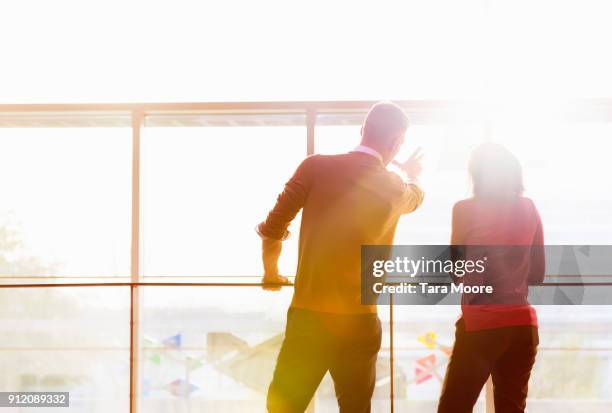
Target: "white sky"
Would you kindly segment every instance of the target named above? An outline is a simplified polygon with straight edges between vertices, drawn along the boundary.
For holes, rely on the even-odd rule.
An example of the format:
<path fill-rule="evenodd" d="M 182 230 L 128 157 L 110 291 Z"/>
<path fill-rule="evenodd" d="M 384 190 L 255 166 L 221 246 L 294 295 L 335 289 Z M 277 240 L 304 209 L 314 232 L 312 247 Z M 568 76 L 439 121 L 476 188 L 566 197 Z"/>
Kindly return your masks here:
<path fill-rule="evenodd" d="M 612 3 L 605 0 L 490 0 L 486 15 L 483 0 L 351 1 L 312 0 L 307 2 L 280 0 L 166 1 L 84 0 L 19 0 L 0 3 L 0 39 L 2 62 L 0 66 L 0 101 L 4 103 L 31 102 L 275 100 L 413 98 L 507 98 L 612 96 L 612 55 L 608 52 L 612 29 L 609 23 Z"/>

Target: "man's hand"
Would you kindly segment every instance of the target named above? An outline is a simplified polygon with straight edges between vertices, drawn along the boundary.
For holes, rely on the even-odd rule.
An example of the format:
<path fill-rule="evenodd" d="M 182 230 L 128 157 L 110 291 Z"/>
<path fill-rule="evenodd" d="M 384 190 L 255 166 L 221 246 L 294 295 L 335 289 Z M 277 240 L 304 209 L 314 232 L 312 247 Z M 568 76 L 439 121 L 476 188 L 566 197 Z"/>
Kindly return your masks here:
<path fill-rule="evenodd" d="M 416 181 L 421 174 L 422 168 L 421 160 L 423 155 L 421 148 L 419 146 L 412 154 L 403 164 L 394 160 L 394 164 L 402 170 L 407 176 L 409 180 Z"/>
<path fill-rule="evenodd" d="M 264 269 L 264 275 L 262 279 L 263 286 L 261 287 L 265 290 L 274 291 L 280 290 L 282 284 L 288 283 L 287 277 L 279 275 L 278 264 L 278 260 L 282 250 L 282 241 L 268 238 L 262 238 L 262 257 Z"/>
<path fill-rule="evenodd" d="M 262 279 L 263 289 L 269 291 L 279 291 L 283 284 L 288 284 L 288 278 L 284 276 L 280 275 L 276 273 L 270 274 L 265 274 Z"/>

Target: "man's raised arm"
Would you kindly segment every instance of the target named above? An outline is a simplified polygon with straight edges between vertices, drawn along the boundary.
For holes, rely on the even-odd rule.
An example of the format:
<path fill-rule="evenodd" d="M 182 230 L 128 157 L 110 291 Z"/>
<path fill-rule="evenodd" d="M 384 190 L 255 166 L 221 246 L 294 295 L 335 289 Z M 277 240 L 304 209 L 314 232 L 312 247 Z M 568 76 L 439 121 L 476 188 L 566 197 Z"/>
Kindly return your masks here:
<path fill-rule="evenodd" d="M 404 172 L 405 176 L 404 182 L 406 187 L 403 193 L 401 201 L 401 213 L 409 213 L 414 211 L 422 204 L 424 197 L 424 193 L 421 189 L 418 180 L 422 170 L 422 165 L 421 161 L 423 156 L 421 149 L 417 148 L 412 154 L 404 163 L 393 161 L 394 164 Z"/>

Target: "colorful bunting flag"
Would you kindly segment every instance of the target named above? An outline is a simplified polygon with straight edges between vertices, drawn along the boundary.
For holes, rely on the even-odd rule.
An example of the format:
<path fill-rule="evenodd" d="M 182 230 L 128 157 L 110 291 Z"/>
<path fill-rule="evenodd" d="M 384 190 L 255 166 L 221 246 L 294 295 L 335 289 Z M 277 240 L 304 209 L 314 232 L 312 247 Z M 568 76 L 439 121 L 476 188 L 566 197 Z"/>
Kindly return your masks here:
<path fill-rule="evenodd" d="M 426 381 L 431 379 L 433 376 L 432 371 L 435 367 L 436 363 L 436 358 L 435 354 L 431 354 L 422 358 L 421 358 L 416 361 L 417 365 L 415 369 L 415 377 L 416 375 L 415 383 L 420 384 Z"/>
<path fill-rule="evenodd" d="M 182 379 L 178 379 L 166 385 L 166 389 L 173 395 L 179 397 L 187 397 L 193 392 L 200 388 L 194 385 L 193 384 Z"/>
<path fill-rule="evenodd" d="M 417 338 L 418 341 L 426 346 L 430 349 L 435 349 L 437 344 L 436 339 L 436 333 L 434 332 L 428 332 L 418 337 Z"/>
<path fill-rule="evenodd" d="M 155 364 L 159 365 L 161 362 L 161 355 L 159 354 L 152 354 L 148 359 Z"/>
<path fill-rule="evenodd" d="M 181 333 L 179 333 L 175 335 L 167 338 L 163 341 L 163 343 L 166 348 L 177 349 L 181 347 Z"/>
<path fill-rule="evenodd" d="M 194 357 L 188 356 L 187 356 L 185 361 L 186 367 L 188 371 L 192 371 L 197 369 L 203 366 L 204 364 L 201 360 Z"/>

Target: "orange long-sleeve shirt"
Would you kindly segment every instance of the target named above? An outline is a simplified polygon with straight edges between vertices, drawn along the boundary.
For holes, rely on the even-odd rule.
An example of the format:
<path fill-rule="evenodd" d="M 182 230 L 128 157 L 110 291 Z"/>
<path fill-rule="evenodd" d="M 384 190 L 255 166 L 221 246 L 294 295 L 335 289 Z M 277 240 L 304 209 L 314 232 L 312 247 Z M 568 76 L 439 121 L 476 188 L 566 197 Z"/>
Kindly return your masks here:
<path fill-rule="evenodd" d="M 417 185 L 404 183 L 398 175 L 387 170 L 378 158 L 362 152 L 351 152 L 338 155 L 313 155 L 303 161 L 278 198 L 275 206 L 258 228 L 260 235 L 275 239 L 284 239 L 289 224 L 301 208 L 303 209 L 300 231 L 298 261 L 292 306 L 316 311 L 332 313 L 376 313 L 376 306 L 361 305 L 361 290 L 360 249 L 362 245 L 391 245 L 400 215 L 413 211 L 421 205 L 424 195 Z"/>

